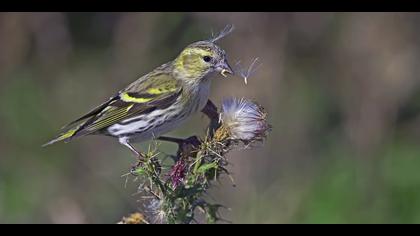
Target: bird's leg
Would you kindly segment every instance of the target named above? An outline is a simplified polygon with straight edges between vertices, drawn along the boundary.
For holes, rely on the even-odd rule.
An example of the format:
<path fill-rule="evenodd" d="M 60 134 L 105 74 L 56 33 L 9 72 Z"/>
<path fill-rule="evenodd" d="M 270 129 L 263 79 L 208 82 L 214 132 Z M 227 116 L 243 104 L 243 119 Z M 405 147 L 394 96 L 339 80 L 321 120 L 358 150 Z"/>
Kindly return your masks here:
<path fill-rule="evenodd" d="M 142 160 L 143 162 L 145 158 L 143 154 L 137 151 L 131 144 L 127 143 L 126 145 L 138 159 L 138 160 L 142 162 Z"/>
<path fill-rule="evenodd" d="M 207 103 L 201 112 L 205 114 L 210 120 L 209 129 L 209 134 L 210 138 L 212 138 L 214 134 L 214 132 L 218 129 L 220 125 L 219 118 L 220 115 L 218 111 L 217 112 L 217 108 L 211 100 L 208 100 Z"/>
<path fill-rule="evenodd" d="M 144 162 L 145 156 L 141 153 L 139 152 L 129 143 L 127 138 L 120 138 L 119 141 L 120 143 L 129 148 L 131 152 L 135 155 L 138 160 L 137 163 L 136 163 L 132 165 L 130 173 L 134 175 L 135 170 Z"/>

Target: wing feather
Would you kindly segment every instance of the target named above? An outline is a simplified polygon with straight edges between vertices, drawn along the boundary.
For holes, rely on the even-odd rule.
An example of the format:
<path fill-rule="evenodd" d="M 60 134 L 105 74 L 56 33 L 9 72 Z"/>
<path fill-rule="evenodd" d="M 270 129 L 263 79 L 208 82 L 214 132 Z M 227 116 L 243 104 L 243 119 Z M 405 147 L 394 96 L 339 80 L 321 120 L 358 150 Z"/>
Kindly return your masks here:
<path fill-rule="evenodd" d="M 84 125 L 80 127 L 73 137 L 76 137 L 94 133 L 126 119 L 128 119 L 139 115 L 148 113 L 156 109 L 163 109 L 174 103 L 182 91 L 182 86 L 172 77 L 166 74 L 162 74 L 157 80 L 152 81 L 152 83 L 145 81 L 141 90 L 137 91 L 129 90 L 121 92 L 116 100 L 110 103 L 102 112 L 86 121 Z"/>
<path fill-rule="evenodd" d="M 121 92 L 104 103 L 95 108 L 85 115 L 67 125 L 66 127 L 82 122 L 74 128 L 68 128 L 56 138 L 45 145 L 49 145 L 59 141 L 69 141 L 74 138 L 83 136 L 99 132 L 112 125 L 129 118 L 148 113 L 156 109 L 163 109 L 174 103 L 182 93 L 182 85 L 168 73 L 162 73 L 160 74 L 155 74 L 155 80 L 150 80 L 140 79 L 138 84 L 134 83 Z"/>

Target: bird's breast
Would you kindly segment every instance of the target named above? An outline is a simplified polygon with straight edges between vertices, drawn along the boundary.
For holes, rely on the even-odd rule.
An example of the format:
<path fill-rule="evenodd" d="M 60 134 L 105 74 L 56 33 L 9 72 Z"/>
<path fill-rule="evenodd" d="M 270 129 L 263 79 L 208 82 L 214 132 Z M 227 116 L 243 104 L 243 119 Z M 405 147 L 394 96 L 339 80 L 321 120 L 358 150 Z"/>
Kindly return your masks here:
<path fill-rule="evenodd" d="M 210 82 L 211 81 L 207 80 L 203 82 L 198 86 L 198 88 L 193 92 L 192 96 L 193 96 L 192 102 L 194 103 L 192 106 L 193 112 L 198 112 L 202 110 L 206 104 L 209 98 L 210 90 Z"/>

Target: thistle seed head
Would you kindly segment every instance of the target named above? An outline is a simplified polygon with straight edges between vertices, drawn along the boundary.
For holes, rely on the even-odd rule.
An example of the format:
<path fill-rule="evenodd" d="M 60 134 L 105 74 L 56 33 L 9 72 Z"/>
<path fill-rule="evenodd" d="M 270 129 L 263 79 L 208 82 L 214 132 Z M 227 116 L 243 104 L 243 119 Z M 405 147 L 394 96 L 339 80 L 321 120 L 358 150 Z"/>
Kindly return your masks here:
<path fill-rule="evenodd" d="M 220 137 L 223 137 L 248 143 L 256 141 L 262 141 L 266 137 L 268 132 L 271 128 L 267 121 L 267 113 L 264 111 L 263 107 L 254 102 L 242 98 L 242 99 L 231 98 L 223 101 L 220 119 L 222 123 L 221 127 L 218 129 Z M 225 133 L 223 135 L 219 132 Z"/>

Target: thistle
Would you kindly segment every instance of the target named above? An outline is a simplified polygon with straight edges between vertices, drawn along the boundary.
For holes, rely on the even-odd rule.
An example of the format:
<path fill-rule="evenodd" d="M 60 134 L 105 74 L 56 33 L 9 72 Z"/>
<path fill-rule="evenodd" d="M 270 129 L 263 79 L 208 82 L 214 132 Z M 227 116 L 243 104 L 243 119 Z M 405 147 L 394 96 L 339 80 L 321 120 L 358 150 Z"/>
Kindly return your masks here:
<path fill-rule="evenodd" d="M 254 102 L 249 101 L 243 98 L 241 99 L 231 98 L 223 101 L 221 114 L 220 115 L 221 127 L 217 131 L 215 135 L 217 140 L 222 141 L 232 140 L 237 142 L 239 141 L 247 144 L 258 141 L 262 141 L 267 135 L 268 131 L 270 131 L 271 127 L 267 122 L 267 114 L 262 106 Z"/>
<path fill-rule="evenodd" d="M 244 144 L 249 148 L 251 143 L 263 141 L 272 127 L 267 122 L 267 114 L 261 106 L 246 99 L 231 99 L 223 100 L 221 112 L 210 116 L 217 119 L 218 126 L 212 136 L 210 131 L 206 136 L 200 139 L 200 144 L 184 148 L 191 142 L 180 143 L 180 147 L 172 165 L 168 169 L 166 174 L 153 171 L 156 167 L 162 165 L 159 158 L 155 158 L 153 162 L 147 159 L 143 166 L 139 166 L 137 171 L 142 179 L 142 193 L 147 195 L 145 199 L 152 198 L 151 203 L 146 208 L 145 212 L 149 212 L 150 221 L 157 223 L 198 223 L 197 214 L 204 216 L 208 223 L 213 223 L 223 220 L 219 210 L 225 207 L 220 204 L 210 202 L 206 197 L 210 188 L 223 176 L 231 177 L 228 167 L 229 163 L 227 157 L 228 152 L 238 147 L 238 144 Z M 157 156 L 156 149 L 150 149 L 155 150 L 145 156 Z"/>

